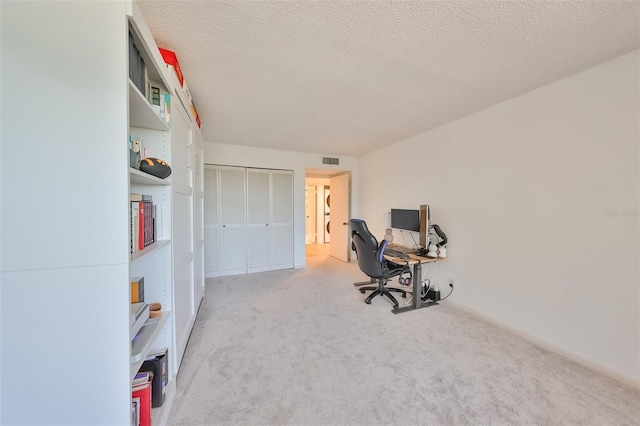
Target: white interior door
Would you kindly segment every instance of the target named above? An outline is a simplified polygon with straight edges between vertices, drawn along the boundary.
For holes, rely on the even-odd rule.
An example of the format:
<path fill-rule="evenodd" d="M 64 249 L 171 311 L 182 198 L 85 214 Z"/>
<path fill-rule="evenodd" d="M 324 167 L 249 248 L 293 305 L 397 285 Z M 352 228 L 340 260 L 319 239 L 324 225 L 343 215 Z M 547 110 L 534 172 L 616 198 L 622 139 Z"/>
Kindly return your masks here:
<path fill-rule="evenodd" d="M 316 237 L 316 218 L 317 214 L 316 209 L 316 185 L 306 185 L 305 192 L 305 210 L 306 220 L 305 224 L 306 244 L 314 244 L 317 242 Z"/>
<path fill-rule="evenodd" d="M 330 191 L 331 189 L 330 208 L 331 216 L 330 227 L 331 236 L 330 243 L 330 255 L 344 262 L 349 262 L 349 245 L 348 226 L 350 201 L 349 197 L 350 191 L 350 173 L 347 173 L 330 178 Z"/>

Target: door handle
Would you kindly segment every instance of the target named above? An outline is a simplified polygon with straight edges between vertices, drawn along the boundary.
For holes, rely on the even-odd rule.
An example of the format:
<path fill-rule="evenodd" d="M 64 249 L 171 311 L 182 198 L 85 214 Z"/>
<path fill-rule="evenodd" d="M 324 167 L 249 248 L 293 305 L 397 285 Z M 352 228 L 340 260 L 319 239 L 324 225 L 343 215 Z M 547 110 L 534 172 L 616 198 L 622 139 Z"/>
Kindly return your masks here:
<path fill-rule="evenodd" d="M 342 225 L 347 225 L 347 223 L 345 222 L 343 222 Z"/>

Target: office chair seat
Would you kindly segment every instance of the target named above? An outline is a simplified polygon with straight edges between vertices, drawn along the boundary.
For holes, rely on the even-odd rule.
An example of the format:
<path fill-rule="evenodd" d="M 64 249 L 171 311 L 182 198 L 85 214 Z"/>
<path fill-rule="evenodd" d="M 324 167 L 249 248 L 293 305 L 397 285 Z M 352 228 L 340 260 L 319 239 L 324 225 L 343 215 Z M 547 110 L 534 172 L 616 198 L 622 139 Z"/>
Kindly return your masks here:
<path fill-rule="evenodd" d="M 379 295 L 386 296 L 393 304 L 395 309 L 399 308 L 398 302 L 391 293 L 401 293 L 402 297 L 406 298 L 407 291 L 402 289 L 387 287 L 387 283 L 388 279 L 405 273 L 410 273 L 409 265 L 401 265 L 388 261 L 384 257 L 384 251 L 388 242 L 385 240 L 379 243 L 375 237 L 368 229 L 364 220 L 360 219 L 351 219 L 350 222 L 352 237 L 352 247 L 356 253 L 359 269 L 372 279 L 377 281 L 378 285 L 358 288 L 363 295 L 367 291 L 373 291 L 365 300 L 365 303 L 370 304 L 373 298 Z"/>

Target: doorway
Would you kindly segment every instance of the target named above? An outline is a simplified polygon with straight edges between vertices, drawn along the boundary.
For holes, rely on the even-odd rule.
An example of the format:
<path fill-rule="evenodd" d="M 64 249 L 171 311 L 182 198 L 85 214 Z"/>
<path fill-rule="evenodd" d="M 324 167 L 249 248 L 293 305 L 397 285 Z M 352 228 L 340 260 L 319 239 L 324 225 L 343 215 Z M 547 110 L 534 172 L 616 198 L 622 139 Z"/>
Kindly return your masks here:
<path fill-rule="evenodd" d="M 306 220 L 305 227 L 306 257 L 331 256 L 345 262 L 349 262 L 348 222 L 350 211 L 350 171 L 343 171 L 312 169 L 307 169 L 305 180 L 305 216 Z"/>

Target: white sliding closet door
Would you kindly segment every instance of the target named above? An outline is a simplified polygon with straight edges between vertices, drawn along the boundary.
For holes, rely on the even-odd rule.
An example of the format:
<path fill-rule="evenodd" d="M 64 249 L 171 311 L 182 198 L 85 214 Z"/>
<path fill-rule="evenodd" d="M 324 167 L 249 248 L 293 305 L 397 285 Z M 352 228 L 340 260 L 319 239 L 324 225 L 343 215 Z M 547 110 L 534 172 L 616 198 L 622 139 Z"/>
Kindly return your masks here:
<path fill-rule="evenodd" d="M 204 170 L 204 249 L 205 277 L 211 277 L 258 272 L 279 269 L 294 268 L 293 255 L 293 172 L 289 171 L 225 166 L 205 165 Z"/>
<path fill-rule="evenodd" d="M 230 275 L 246 273 L 246 216 L 245 193 L 246 189 L 245 180 L 245 169 L 240 167 L 220 166 L 220 211 L 221 215 L 220 242 L 219 240 L 221 275 Z"/>
<path fill-rule="evenodd" d="M 270 211 L 270 202 L 271 196 L 270 192 L 271 182 L 269 170 L 247 168 L 247 272 L 251 273 L 254 272 L 266 271 L 271 269 L 271 250 Z"/>
<path fill-rule="evenodd" d="M 271 270 L 280 269 L 293 268 L 293 171 L 287 171 L 271 170 L 272 182 L 272 256 Z"/>
<path fill-rule="evenodd" d="M 220 227 L 218 207 L 219 183 L 219 175 L 218 166 L 205 165 L 204 168 L 204 271 L 205 277 L 215 277 L 220 275 L 219 247 L 220 231 Z"/>

